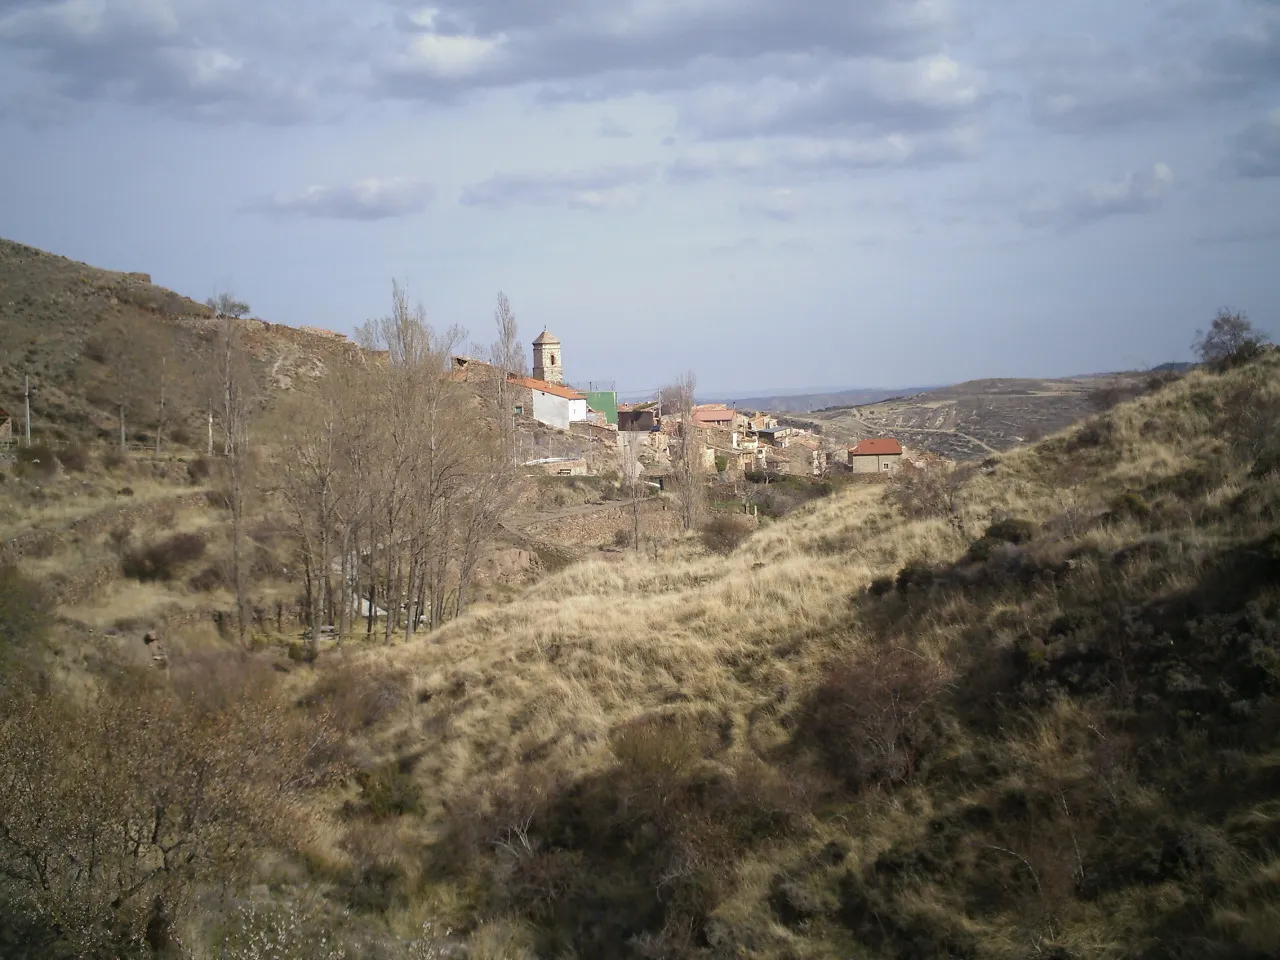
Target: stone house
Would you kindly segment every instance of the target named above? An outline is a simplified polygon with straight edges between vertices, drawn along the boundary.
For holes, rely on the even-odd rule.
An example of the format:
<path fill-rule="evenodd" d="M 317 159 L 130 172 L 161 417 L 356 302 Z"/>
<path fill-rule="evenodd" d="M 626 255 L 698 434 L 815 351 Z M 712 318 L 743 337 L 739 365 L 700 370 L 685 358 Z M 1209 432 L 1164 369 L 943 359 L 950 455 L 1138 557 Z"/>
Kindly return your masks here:
<path fill-rule="evenodd" d="M 848 462 L 853 472 L 865 474 L 892 474 L 898 472 L 901 468 L 903 457 L 903 450 L 899 440 L 888 438 L 862 440 L 848 451 Z"/>
<path fill-rule="evenodd" d="M 657 426 L 656 411 L 652 408 L 626 408 L 620 405 L 618 413 L 618 430 L 626 432 L 653 432 Z"/>
<path fill-rule="evenodd" d="M 570 423 L 588 420 L 588 407 L 586 395 L 560 384 L 548 382 L 537 378 L 511 377 L 512 384 L 529 391 L 531 409 L 517 409 L 515 414 L 531 416 L 540 423 L 566 430 L 570 429 Z"/>
<path fill-rule="evenodd" d="M 732 429 L 737 418 L 736 411 L 729 409 L 725 404 L 705 404 L 694 407 L 693 418 L 696 425 L 700 427 L 711 427 L 725 429 Z"/>

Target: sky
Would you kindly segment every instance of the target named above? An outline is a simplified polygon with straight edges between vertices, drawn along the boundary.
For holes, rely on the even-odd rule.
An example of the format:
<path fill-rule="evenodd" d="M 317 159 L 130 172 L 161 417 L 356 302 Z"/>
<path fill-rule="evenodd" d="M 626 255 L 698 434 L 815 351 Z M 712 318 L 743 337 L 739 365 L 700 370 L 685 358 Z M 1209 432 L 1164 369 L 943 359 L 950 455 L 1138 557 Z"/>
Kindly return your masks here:
<path fill-rule="evenodd" d="M 1072 0 L 530 0 L 271 0 L 0 0 L 0 235 L 104 268 L 150 272 L 155 282 L 197 298 L 230 289 L 264 320 L 344 331 L 390 310 L 392 278 L 402 281 L 436 326 L 465 325 L 476 342 L 491 341 L 497 293 L 507 294 L 528 342 L 546 327 L 563 341 L 566 378 L 642 394 L 691 369 L 707 393 L 763 392 L 810 387 L 938 384 L 989 376 L 1052 376 L 1137 368 L 1189 357 L 1192 337 L 1222 307 L 1247 311 L 1257 325 L 1280 335 L 1280 0 Z"/>

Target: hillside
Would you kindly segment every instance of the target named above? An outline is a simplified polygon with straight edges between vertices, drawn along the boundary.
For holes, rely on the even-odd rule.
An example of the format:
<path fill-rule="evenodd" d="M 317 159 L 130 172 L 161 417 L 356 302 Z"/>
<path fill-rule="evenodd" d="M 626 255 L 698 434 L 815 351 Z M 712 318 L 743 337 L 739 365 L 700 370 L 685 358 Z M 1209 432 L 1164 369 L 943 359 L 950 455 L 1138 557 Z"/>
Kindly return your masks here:
<path fill-rule="evenodd" d="M 0 238 L 0 407 L 21 416 L 24 377 L 30 377 L 33 389 L 33 437 L 38 440 L 79 441 L 118 436 L 118 406 L 124 401 L 129 438 L 144 443 L 154 440 L 162 386 L 165 394 L 167 426 L 178 445 L 202 446 L 205 413 L 210 394 L 216 397 L 219 326 L 208 307 L 151 283 L 148 275 L 103 270 Z M 314 384 L 328 366 L 349 355 L 350 346 L 284 326 L 248 319 L 239 322 L 252 363 L 256 394 L 267 404 L 284 392 Z"/>
<path fill-rule="evenodd" d="M 1030 379 L 979 380 L 875 402 L 835 406 L 812 413 L 807 419 L 821 425 L 828 436 L 849 440 L 880 436 L 895 436 L 916 449 L 925 449 L 958 460 L 979 459 L 1061 430 L 1097 411 L 1100 398 L 1109 392 L 1112 403 L 1138 392 L 1151 374 L 1129 373 L 1052 380 Z"/>
<path fill-rule="evenodd" d="M 1277 695 L 1280 691 L 1280 482 L 1273 436 L 1280 406 L 1280 361 L 1274 356 L 1223 377 L 1200 372 L 1034 446 L 1005 454 L 964 480 L 955 515 L 903 516 L 874 488 L 854 488 L 760 532 L 731 557 L 577 565 L 541 583 L 517 604 L 475 609 L 421 646 L 396 647 L 331 669 L 398 694 L 359 738 L 372 780 L 404 799 L 390 818 L 365 822 L 367 848 L 392 901 L 469 931 L 479 956 L 798 957 L 1272 956 L 1280 927 Z"/>
<path fill-rule="evenodd" d="M 895 397 L 919 393 L 929 388 L 921 387 L 905 387 L 901 388 L 858 388 L 798 394 L 790 393 L 731 400 L 735 405 L 744 410 L 757 410 L 784 413 L 807 413 L 825 408 L 839 406 L 855 406 L 875 403 Z"/>

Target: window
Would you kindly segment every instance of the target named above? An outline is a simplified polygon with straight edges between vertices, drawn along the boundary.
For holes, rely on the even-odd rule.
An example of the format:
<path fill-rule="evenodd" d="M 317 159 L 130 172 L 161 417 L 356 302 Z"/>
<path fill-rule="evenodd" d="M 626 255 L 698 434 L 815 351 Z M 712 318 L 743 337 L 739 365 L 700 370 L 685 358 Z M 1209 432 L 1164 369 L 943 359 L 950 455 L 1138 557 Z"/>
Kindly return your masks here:
<path fill-rule="evenodd" d="M 523 415 L 523 405 L 518 404 L 514 406 L 514 411 L 516 415 Z"/>
<path fill-rule="evenodd" d="M 550 354 L 549 365 L 555 367 L 556 363 L 556 358 L 554 354 Z"/>

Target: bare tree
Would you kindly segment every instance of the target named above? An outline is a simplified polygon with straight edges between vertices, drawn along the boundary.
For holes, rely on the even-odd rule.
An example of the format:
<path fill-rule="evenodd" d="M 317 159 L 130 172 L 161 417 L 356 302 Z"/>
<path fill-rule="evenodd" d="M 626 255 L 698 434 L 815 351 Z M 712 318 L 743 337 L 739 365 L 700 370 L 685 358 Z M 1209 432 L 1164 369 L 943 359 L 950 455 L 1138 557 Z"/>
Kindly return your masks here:
<path fill-rule="evenodd" d="M 680 510 L 682 528 L 687 531 L 695 528 L 700 515 L 704 493 L 703 486 L 703 444 L 695 419 L 696 374 L 689 370 L 672 385 L 662 389 L 663 405 L 678 418 L 677 442 L 673 451 L 672 464 Z"/>
<path fill-rule="evenodd" d="M 224 454 L 227 459 L 229 484 L 228 497 L 232 520 L 231 538 L 232 542 L 231 575 L 237 608 L 237 630 L 240 643 L 246 645 L 249 615 L 248 584 L 244 544 L 246 503 L 250 485 L 251 452 L 249 448 L 249 432 L 253 390 L 248 358 L 241 336 L 240 321 L 228 314 L 223 315 L 218 373 L 222 397 L 222 422 L 224 438 Z"/>
<path fill-rule="evenodd" d="M 641 551 L 640 522 L 641 504 L 646 495 L 646 484 L 641 452 L 647 434 L 638 432 L 629 432 L 623 431 L 618 434 L 620 449 L 620 465 L 625 491 L 630 502 L 632 519 L 632 545 L 636 552 Z"/>
<path fill-rule="evenodd" d="M 206 305 L 214 311 L 216 317 L 223 318 L 229 317 L 237 319 L 242 318 L 249 313 L 250 309 L 248 304 L 237 299 L 233 293 L 226 291 L 218 291 L 206 300 Z"/>
<path fill-rule="evenodd" d="M 1268 341 L 1266 334 L 1254 327 L 1243 311 L 1232 311 L 1224 308 L 1219 310 L 1212 322 L 1208 331 L 1198 331 L 1192 348 L 1205 364 L 1220 367 L 1233 365 L 1252 359 Z"/>
<path fill-rule="evenodd" d="M 239 883 L 266 845 L 287 849 L 301 836 L 301 796 L 306 789 L 328 782 L 331 770 L 322 759 L 338 741 L 335 730 L 308 722 L 265 690 L 239 686 L 220 697 L 176 697 L 147 685 L 104 691 L 86 703 L 64 697 L 21 697 L 0 706 L 0 877 L 20 908 L 30 912 L 48 932 L 50 956 L 58 944 L 83 957 L 114 957 L 160 951 L 201 885 Z M 208 694 L 209 676 L 200 677 L 201 688 Z"/>

